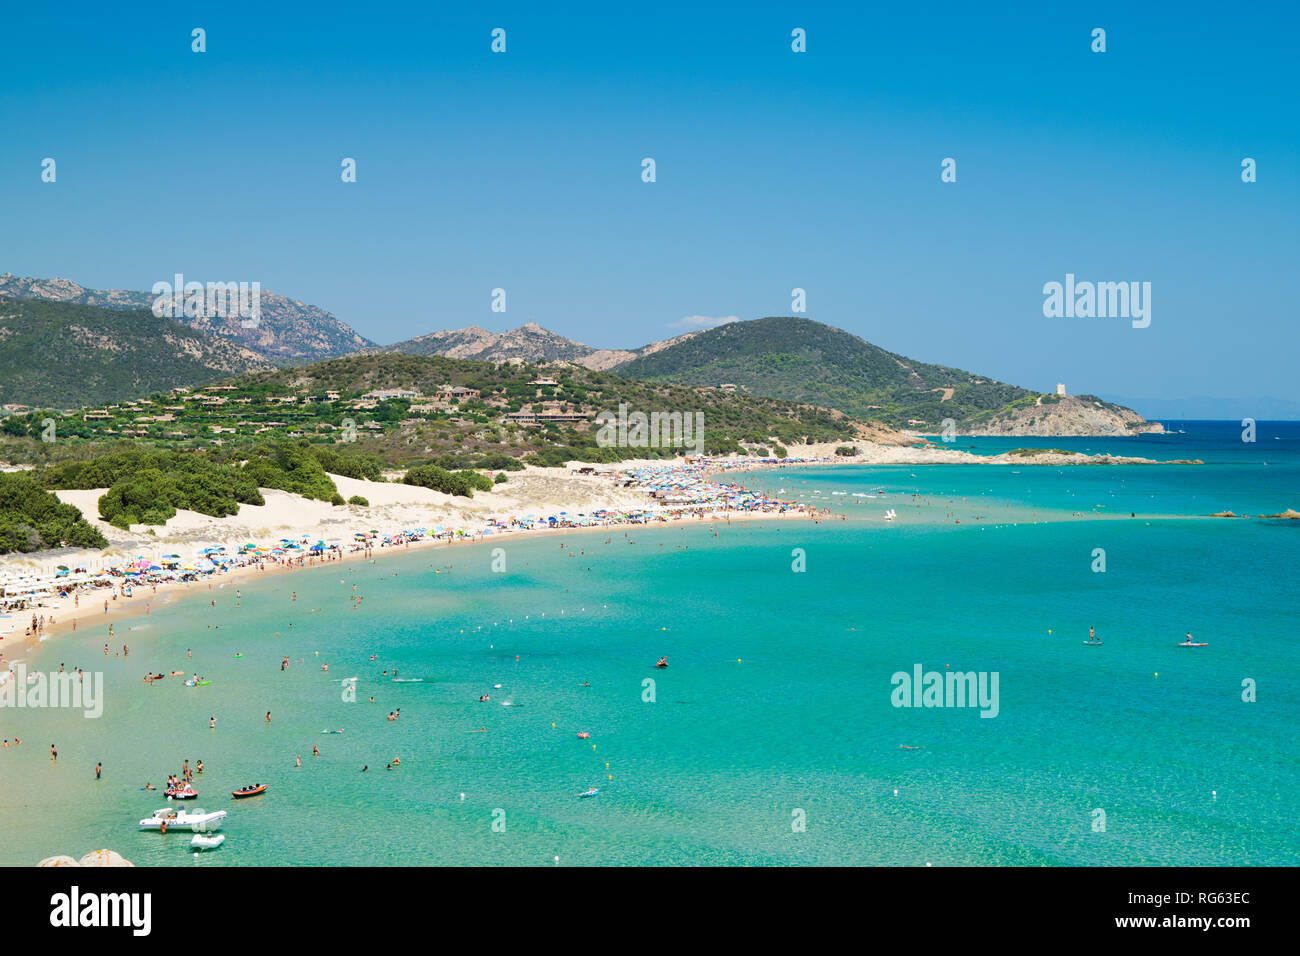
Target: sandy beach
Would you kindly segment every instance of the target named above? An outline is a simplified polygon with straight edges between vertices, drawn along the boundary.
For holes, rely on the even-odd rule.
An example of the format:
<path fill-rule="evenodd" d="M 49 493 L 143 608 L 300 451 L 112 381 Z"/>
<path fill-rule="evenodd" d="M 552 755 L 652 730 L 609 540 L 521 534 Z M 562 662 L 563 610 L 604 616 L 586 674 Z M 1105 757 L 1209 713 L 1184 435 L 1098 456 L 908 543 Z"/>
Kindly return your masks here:
<path fill-rule="evenodd" d="M 342 497 L 364 497 L 370 504 L 338 506 L 273 489 L 262 489 L 265 505 L 242 505 L 237 514 L 221 519 L 182 509 L 162 527 L 136 525 L 125 531 L 98 518 L 98 501 L 106 489 L 56 491 L 60 501 L 76 506 L 110 543 L 106 549 L 70 549 L 0 557 L 0 573 L 12 580 L 53 582 L 64 568 L 97 578 L 63 595 L 53 589 L 33 594 L 24 609 L 12 609 L 0 621 L 0 660 L 19 658 L 31 617 L 46 619 L 38 637 L 46 640 L 95 616 L 110 621 L 144 612 L 160 593 L 175 595 L 258 574 L 282 573 L 323 563 L 378 557 L 395 549 L 443 547 L 493 540 L 504 543 L 517 536 L 621 529 L 663 523 L 824 517 L 829 510 L 754 496 L 727 477 L 730 472 L 815 465 L 979 464 L 983 465 L 1146 464 L 1148 459 L 1054 453 L 1031 456 L 981 456 L 934 444 L 899 446 L 858 441 L 856 456 L 837 456 L 835 443 L 790 447 L 784 460 L 730 457 L 695 461 L 629 460 L 612 466 L 571 462 L 564 468 L 528 467 L 469 499 L 401 483 L 399 471 L 378 482 L 331 475 Z M 166 555 L 177 555 L 179 568 L 193 568 L 201 553 L 215 549 L 240 559 L 189 580 L 143 580 L 135 584 L 118 572 L 133 560 L 157 567 Z M 322 552 L 242 553 L 249 546 L 278 543 L 326 543 Z M 19 588 L 10 587 L 5 598 L 13 600 Z"/>
<path fill-rule="evenodd" d="M 367 560 L 400 551 L 497 541 L 506 546 L 511 539 L 588 531 L 612 531 L 658 524 L 818 517 L 817 513 L 802 505 L 770 502 L 748 511 L 710 493 L 713 483 L 705 481 L 700 501 L 659 503 L 646 491 L 622 486 L 628 473 L 640 471 L 678 480 L 688 473 L 679 466 L 651 460 L 623 463 L 584 475 L 573 469 L 530 468 L 509 474 L 508 481 L 468 499 L 394 481 L 376 482 L 331 475 L 343 497 L 358 495 L 369 501 L 369 506 L 337 506 L 272 489 L 262 489 L 265 505 L 242 505 L 238 514 L 221 519 L 182 509 L 162 527 L 134 526 L 127 532 L 98 518 L 98 501 L 106 489 L 57 491 L 60 501 L 74 505 L 110 541 L 106 549 L 68 549 L 0 558 L 0 571 L 53 581 L 60 567 L 85 570 L 92 575 L 139 558 L 156 563 L 169 553 L 181 556 L 181 567 L 192 567 L 199 552 L 219 548 L 234 555 L 250 542 L 323 541 L 338 545 L 323 552 L 249 556 L 196 579 L 133 583 L 124 577 L 99 578 L 99 586 L 82 586 L 65 595 L 56 591 L 36 594 L 26 609 L 9 611 L 0 621 L 0 662 L 17 660 L 37 638 L 23 635 L 33 616 L 45 619 L 40 641 L 86 624 L 98 627 L 147 613 L 150 603 L 198 590 L 208 590 L 264 574 L 286 573 L 327 563 Z M 545 521 L 545 516 L 563 516 L 555 527 Z M 118 628 L 113 639 L 119 643 L 127 632 Z M 700 466 L 691 475 L 703 477 L 706 469 Z M 415 529 L 443 532 L 412 535 Z M 561 523 L 580 516 L 585 523 Z"/>

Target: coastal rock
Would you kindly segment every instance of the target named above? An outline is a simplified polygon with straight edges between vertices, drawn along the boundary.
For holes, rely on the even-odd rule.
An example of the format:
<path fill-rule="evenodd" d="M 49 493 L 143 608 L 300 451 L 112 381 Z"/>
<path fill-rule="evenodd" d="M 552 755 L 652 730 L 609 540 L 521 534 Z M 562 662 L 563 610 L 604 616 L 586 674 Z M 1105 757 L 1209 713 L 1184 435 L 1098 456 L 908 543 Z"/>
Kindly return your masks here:
<path fill-rule="evenodd" d="M 1165 431 L 1161 423 L 1149 422 L 1132 410 L 1091 396 L 1040 396 L 1036 403 L 1019 405 L 1009 412 L 999 414 L 962 431 L 962 435 L 983 436 L 1088 437 L 1095 436 L 1128 436 L 1142 434 L 1161 434 Z"/>

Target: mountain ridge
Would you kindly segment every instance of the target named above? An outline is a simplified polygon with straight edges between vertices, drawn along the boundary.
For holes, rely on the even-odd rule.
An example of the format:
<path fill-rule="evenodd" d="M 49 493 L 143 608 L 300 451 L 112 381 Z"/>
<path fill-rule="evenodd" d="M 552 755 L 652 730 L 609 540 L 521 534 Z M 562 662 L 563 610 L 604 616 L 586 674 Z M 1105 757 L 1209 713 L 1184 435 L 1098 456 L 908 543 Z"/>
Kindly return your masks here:
<path fill-rule="evenodd" d="M 5 403 L 45 408 L 77 408 L 138 397 L 174 387 L 202 385 L 225 376 L 274 369 L 275 365 L 254 352 L 222 338 L 207 336 L 179 322 L 155 316 L 148 310 L 128 310 L 61 302 L 0 296 L 0 397 Z"/>
<path fill-rule="evenodd" d="M 277 364 L 284 365 L 353 353 L 375 347 L 375 343 L 362 336 L 331 313 L 316 306 L 263 289 L 259 294 L 260 316 L 255 326 L 246 324 L 234 317 L 208 316 L 191 317 L 177 316 L 176 320 L 206 335 L 221 338 L 248 349 Z M 66 278 L 44 279 L 18 276 L 7 272 L 0 276 L 0 295 L 18 299 L 58 302 L 122 310 L 151 309 L 157 297 L 151 292 L 118 289 L 94 290 Z"/>
<path fill-rule="evenodd" d="M 432 332 L 372 350 L 382 353 L 395 353 L 427 356 L 432 355 L 481 361 L 566 362 L 597 371 L 603 371 L 689 338 L 698 333 L 690 332 L 634 349 L 597 349 L 544 328 L 535 322 L 529 321 L 518 327 L 502 333 L 493 333 L 477 325 Z"/>
<path fill-rule="evenodd" d="M 1042 417 L 1020 411 L 1058 398 L 957 368 L 922 362 L 886 350 L 844 330 L 797 316 L 772 316 L 730 323 L 696 333 L 686 340 L 612 367 L 617 374 L 650 380 L 743 389 L 759 395 L 838 409 L 846 414 L 920 432 L 936 434 L 949 427 L 977 434 L 1039 434 L 1020 430 L 1028 418 Z M 1116 433 L 1130 434 L 1161 430 L 1129 409 L 1070 403 L 1056 409 L 1050 426 L 1062 429 L 1059 434 Z"/>

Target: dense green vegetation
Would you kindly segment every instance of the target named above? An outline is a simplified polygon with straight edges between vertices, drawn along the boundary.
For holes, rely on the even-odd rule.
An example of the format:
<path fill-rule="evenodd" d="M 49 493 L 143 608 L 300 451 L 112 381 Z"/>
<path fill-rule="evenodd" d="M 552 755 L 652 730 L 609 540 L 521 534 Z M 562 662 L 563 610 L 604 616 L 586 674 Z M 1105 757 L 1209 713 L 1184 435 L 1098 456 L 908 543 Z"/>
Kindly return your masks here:
<path fill-rule="evenodd" d="M 314 450 L 305 442 L 270 442 L 252 450 L 246 462 L 184 451 L 133 449 L 110 451 L 92 459 L 68 461 L 48 467 L 40 479 L 49 488 L 109 489 L 100 499 L 100 517 L 125 530 L 131 524 L 163 524 L 181 508 L 216 517 L 236 514 L 240 504 L 264 504 L 259 488 L 273 488 L 337 504 L 345 503 Z M 365 471 L 365 465 L 344 463 L 350 470 Z"/>
<path fill-rule="evenodd" d="M 64 462 L 47 469 L 40 478 L 48 488 L 109 489 L 99 501 L 100 517 L 125 530 L 131 524 L 163 524 L 181 508 L 217 517 L 235 514 L 242 503 L 263 504 L 264 500 L 258 489 L 259 479 L 234 464 L 215 461 L 205 456 L 182 452 L 131 449 L 110 452 L 90 460 Z"/>
<path fill-rule="evenodd" d="M 30 475 L 21 473 L 0 473 L 0 553 L 37 551 L 62 547 L 99 548 L 107 545 L 107 541 L 97 529 L 84 520 L 76 507 L 62 503 Z"/>
<path fill-rule="evenodd" d="M 426 465 L 409 469 L 403 479 L 405 484 L 429 488 L 447 494 L 472 498 L 474 490 L 490 491 L 494 482 L 485 476 L 473 471 L 465 471 L 451 472 L 436 465 Z"/>
<path fill-rule="evenodd" d="M 133 398 L 162 388 L 207 383 L 225 375 L 269 366 L 267 362 L 219 338 L 205 336 L 180 323 L 157 317 L 147 310 L 131 311 L 48 301 L 0 298 L 0 397 L 0 402 L 63 409 Z"/>
<path fill-rule="evenodd" d="M 253 479 L 258 486 L 286 491 L 312 499 L 343 503 L 336 487 L 317 458 L 304 443 L 276 442 L 255 448 L 253 454 L 241 470 L 241 474 Z"/>
<path fill-rule="evenodd" d="M 384 469 L 434 463 L 449 470 L 517 470 L 524 460 L 561 464 L 567 460 L 614 462 L 634 457 L 676 457 L 685 447 L 600 447 L 594 417 L 603 411 L 702 413 L 704 452 L 721 454 L 776 442 L 828 441 L 853 437 L 854 423 L 837 412 L 796 403 L 706 389 L 640 381 L 578 367 L 483 363 L 433 356 L 365 355 L 327 361 L 302 368 L 252 374 L 201 389 L 158 392 L 130 401 L 69 413 L 40 410 L 9 416 L 0 423 L 0 459 L 41 465 L 98 454 L 97 446 L 129 440 L 139 446 L 202 452 L 219 458 L 242 460 L 262 454 L 256 450 L 283 441 L 305 441 L 327 473 L 380 481 Z M 527 410 L 559 409 L 569 420 L 511 421 L 507 416 Z M 365 399 L 371 390 L 400 388 L 420 392 L 421 398 Z M 478 390 L 480 396 L 439 400 L 435 393 L 444 384 Z M 529 384 L 550 377 L 555 385 Z"/>
<path fill-rule="evenodd" d="M 953 418 L 959 426 L 982 414 L 993 415 L 1015 400 L 1038 394 L 954 368 L 919 362 L 889 352 L 841 330 L 799 317 L 771 317 L 719 326 L 661 350 L 616 367 L 616 374 L 653 381 L 716 386 L 729 383 L 759 395 L 835 408 L 849 415 L 881 421 L 899 427 L 938 426 L 944 418 Z"/>

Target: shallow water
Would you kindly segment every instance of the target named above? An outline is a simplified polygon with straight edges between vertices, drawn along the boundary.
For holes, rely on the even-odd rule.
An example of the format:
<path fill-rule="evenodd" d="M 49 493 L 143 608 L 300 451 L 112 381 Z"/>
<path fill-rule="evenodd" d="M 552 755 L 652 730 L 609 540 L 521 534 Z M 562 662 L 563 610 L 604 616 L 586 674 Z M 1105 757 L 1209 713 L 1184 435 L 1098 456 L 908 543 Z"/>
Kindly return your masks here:
<path fill-rule="evenodd" d="M 103 635 L 93 627 L 43 644 L 27 663 L 49 672 L 63 663 L 105 673 L 106 712 L 97 720 L 69 710 L 0 710 L 0 735 L 24 743 L 0 752 L 0 862 L 17 864 L 109 846 L 139 865 L 416 864 L 839 864 L 1293 864 L 1300 860 L 1300 765 L 1292 725 L 1297 706 L 1294 594 L 1300 522 L 1189 518 L 1225 507 L 1253 512 L 1296 506 L 1296 459 L 1245 448 L 1236 460 L 1228 443 L 1221 463 L 1189 468 L 976 468 L 961 466 L 772 470 L 748 479 L 848 513 L 846 522 L 769 521 L 569 535 L 418 552 L 238 581 L 223 588 L 155 599 L 151 616 L 130 621 L 131 658 L 103 657 Z M 138 833 L 136 822 L 165 801 L 138 788 L 179 771 L 182 759 L 204 760 L 198 806 L 230 810 L 223 848 L 194 857 L 187 834 Z M 922 669 L 998 673 L 998 716 L 981 719 L 979 708 L 894 707 L 892 675 Z M 197 672 L 214 683 L 187 689 L 179 677 L 143 685 L 148 670 Z M 1194 457 L 1212 441 L 1188 434 L 1172 442 L 1172 457 Z M 228 792 L 255 781 L 270 783 L 267 795 L 236 803 Z M 341 679 L 357 676 L 356 702 L 345 702 Z M 507 571 L 492 572 L 493 547 L 504 547 Z M 1257 681 L 1258 702 L 1242 701 L 1244 679 Z M 1176 647 L 1189 629 L 1210 647 Z M 1093 572 L 1095 548 L 1105 549 L 1106 573 Z M 1106 644 L 1081 646 L 1091 625 Z"/>

